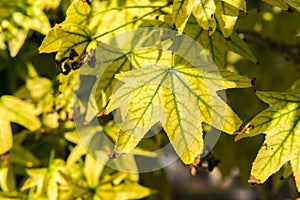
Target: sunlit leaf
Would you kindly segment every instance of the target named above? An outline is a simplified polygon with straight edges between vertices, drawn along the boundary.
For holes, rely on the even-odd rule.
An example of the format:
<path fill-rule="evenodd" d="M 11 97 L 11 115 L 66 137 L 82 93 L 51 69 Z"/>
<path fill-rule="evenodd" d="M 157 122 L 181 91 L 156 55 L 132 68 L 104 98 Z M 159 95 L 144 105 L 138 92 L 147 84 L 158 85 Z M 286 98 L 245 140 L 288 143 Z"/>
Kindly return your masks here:
<path fill-rule="evenodd" d="M 209 36 L 209 35 L 208 31 L 206 31 L 197 27 L 197 24 L 193 23 L 192 19 L 191 22 L 187 24 L 185 31 L 185 33 L 196 41 L 198 42 L 205 48 L 216 64 L 218 66 L 225 66 L 225 62 L 226 52 L 229 50 L 233 51 L 247 59 L 255 63 L 257 62 L 257 60 L 245 42 L 241 39 L 239 37 L 237 33 L 233 32 L 229 39 L 227 40 L 223 37 L 222 33 L 217 29 L 212 36 Z"/>
<path fill-rule="evenodd" d="M 216 18 L 218 21 L 220 25 L 220 28 L 222 32 L 224 37 L 226 38 L 230 36 L 233 30 L 235 24 L 238 18 L 239 10 L 239 8 L 237 8 L 220 0 L 217 0 L 216 3 L 216 13 L 215 11 Z"/>
<path fill-rule="evenodd" d="M 197 1 L 193 0 L 176 0 L 173 2 L 172 19 L 172 20 L 175 25 L 178 29 L 178 31 L 180 34 L 182 33 L 189 18 L 196 5 Z"/>
<path fill-rule="evenodd" d="M 152 192 L 151 190 L 136 183 L 128 183 L 130 182 L 126 183 L 115 186 L 111 184 L 107 184 L 101 185 L 96 189 L 96 193 L 94 199 L 100 200 L 103 199 L 120 200 L 139 199 L 143 198 L 150 195 Z"/>
<path fill-rule="evenodd" d="M 128 59 L 129 59 L 127 54 L 120 54 L 120 57 L 114 61 L 108 66 L 106 70 L 100 78 L 97 88 L 96 93 L 100 95 L 96 95 L 96 100 L 98 107 L 100 111 L 104 108 L 107 102 L 109 97 L 110 97 L 115 86 L 118 81 L 114 76 L 115 74 L 126 71 L 132 69 L 132 65 L 129 61 Z"/>
<path fill-rule="evenodd" d="M 40 122 L 36 115 L 35 116 L 36 111 L 33 105 L 28 103 L 26 103 L 15 97 L 11 96 L 2 96 L 0 100 L 0 109 L 1 115 L 0 119 L 1 127 L 0 137 L 1 138 L 0 154 L 2 154 L 9 150 L 12 146 L 12 134 L 10 126 L 10 122 L 14 122 L 19 124 L 23 126 L 32 131 L 36 130 L 37 129 L 41 126 Z"/>
<path fill-rule="evenodd" d="M 93 187 L 97 186 L 99 183 L 99 179 L 103 169 L 105 167 L 105 163 L 102 163 L 96 160 L 92 155 L 88 154 L 85 159 L 85 163 L 84 170 L 85 176 L 89 185 Z"/>
<path fill-rule="evenodd" d="M 35 109 L 33 105 L 28 103 L 24 102 L 17 98 L 12 96 L 3 96 L 2 95 L 0 103 L 1 102 L 0 106 L 8 111 L 5 112 L 7 112 L 6 119 L 13 122 L 17 123 L 23 126 L 32 131 L 33 131 L 40 127 L 40 123 L 39 119 L 35 116 Z"/>
<path fill-rule="evenodd" d="M 91 13 L 91 9 L 87 2 L 81 1 L 73 1 L 71 5 L 69 7 L 66 13 L 66 18 L 63 23 L 68 24 L 66 23 L 71 23 L 79 25 L 86 25 L 88 24 Z"/>
<path fill-rule="evenodd" d="M 13 142 L 11 126 L 9 121 L 8 121 L 3 117 L 0 118 L 0 155 L 6 152 L 11 149 Z M 4 115 L 5 116 L 6 111 L 2 108 L 0 108 L 1 117 L 2 115 L 3 113 Z"/>
<path fill-rule="evenodd" d="M 40 3 L 40 4 L 47 9 L 56 9 L 59 5 L 61 2 L 61 0 L 54 0 L 50 1 L 46 0 L 42 0 L 38 2 Z"/>
<path fill-rule="evenodd" d="M 215 31 L 215 33 L 211 36 L 210 37 L 208 31 L 199 28 L 198 25 L 194 23 L 189 23 L 191 24 L 188 24 L 185 30 L 185 34 L 192 38 L 199 43 L 206 49 L 208 54 L 209 54 L 216 64 L 218 66 L 225 66 L 225 62 L 226 46 L 226 42 L 223 36 L 219 32 Z"/>
<path fill-rule="evenodd" d="M 196 156 L 201 152 L 203 147 L 202 140 L 202 121 L 228 133 L 233 133 L 235 128 L 241 123 L 239 119 L 233 111 L 219 98 L 215 92 L 226 88 L 237 87 L 249 87 L 249 80 L 235 75 L 226 71 L 221 71 L 219 76 L 217 71 L 198 71 L 195 67 L 189 66 L 180 66 L 170 67 L 166 65 L 159 66 L 155 64 L 146 68 L 141 68 L 127 72 L 119 80 L 125 83 L 112 95 L 112 109 L 120 108 L 122 120 L 121 129 L 116 145 L 116 153 L 130 152 L 139 142 L 146 133 L 155 123 L 160 122 L 167 133 L 169 139 L 175 150 L 185 164 L 191 164 Z"/>
<path fill-rule="evenodd" d="M 13 171 L 12 168 L 12 166 L 8 166 L 0 168 L 0 187 L 2 191 L 7 192 L 11 192 L 16 191 L 16 184 Z"/>
<path fill-rule="evenodd" d="M 214 16 L 216 8 L 214 0 L 200 0 L 196 5 L 194 11 L 193 9 L 193 14 L 196 19 L 196 20 L 201 27 L 205 30 L 207 30 L 209 31 L 209 35 L 212 35 L 214 32 L 216 28 L 216 22 Z"/>
<path fill-rule="evenodd" d="M 257 96 L 265 102 L 269 104 L 269 108 L 265 110 L 252 119 L 248 124 L 254 127 L 249 127 L 246 132 L 238 136 L 238 138 L 253 136 L 259 134 L 264 133 L 266 134 L 266 138 L 252 166 L 251 175 L 249 182 L 254 183 L 262 183 L 271 175 L 279 170 L 284 163 L 290 162 L 294 175 L 298 189 L 300 191 L 300 144 L 300 122 L 300 94 L 299 90 L 291 90 L 284 92 L 256 92 Z"/>
<path fill-rule="evenodd" d="M 37 194 L 41 194 L 42 192 L 44 180 L 45 174 L 47 173 L 47 169 L 45 168 L 40 168 L 38 169 L 27 169 L 26 172 L 29 176 L 29 177 L 24 183 L 21 188 L 21 191 L 23 191 L 30 188 L 35 187 L 36 187 L 37 191 Z"/>
<path fill-rule="evenodd" d="M 86 149 L 83 145 L 79 144 L 75 146 L 72 150 L 68 157 L 67 161 L 67 165 L 71 166 L 72 165 L 79 161 L 83 155 L 87 154 L 87 150 Z"/>
<path fill-rule="evenodd" d="M 38 77 L 33 79 L 28 79 L 26 82 L 26 86 L 29 92 L 31 98 L 35 100 L 41 99 L 41 98 L 45 96 L 50 92 L 51 92 L 52 88 L 52 83 L 49 79 L 45 78 Z"/>
<path fill-rule="evenodd" d="M 74 60 L 80 56 L 82 56 L 89 43 L 91 42 L 91 34 L 89 30 L 84 26 L 73 24 L 67 24 L 65 25 L 55 25 L 47 35 L 42 44 L 39 48 L 40 53 L 49 53 L 59 51 L 56 55 L 56 60 L 60 61 L 64 58 L 69 58 L 72 48 L 77 54 L 78 55 L 69 60 Z"/>

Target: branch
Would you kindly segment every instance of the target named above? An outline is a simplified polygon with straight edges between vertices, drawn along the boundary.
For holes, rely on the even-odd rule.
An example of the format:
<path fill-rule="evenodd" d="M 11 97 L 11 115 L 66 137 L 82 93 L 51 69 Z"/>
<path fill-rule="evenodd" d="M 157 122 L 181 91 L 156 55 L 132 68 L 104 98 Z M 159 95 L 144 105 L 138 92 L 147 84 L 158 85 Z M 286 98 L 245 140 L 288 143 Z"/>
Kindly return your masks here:
<path fill-rule="evenodd" d="M 262 46 L 267 47 L 282 54 L 286 59 L 288 61 L 292 62 L 300 73 L 300 44 L 292 45 L 280 43 L 269 38 L 264 37 L 258 33 L 253 31 L 241 30 L 237 30 L 238 34 L 243 34 L 243 38 L 246 42 L 251 43 Z"/>

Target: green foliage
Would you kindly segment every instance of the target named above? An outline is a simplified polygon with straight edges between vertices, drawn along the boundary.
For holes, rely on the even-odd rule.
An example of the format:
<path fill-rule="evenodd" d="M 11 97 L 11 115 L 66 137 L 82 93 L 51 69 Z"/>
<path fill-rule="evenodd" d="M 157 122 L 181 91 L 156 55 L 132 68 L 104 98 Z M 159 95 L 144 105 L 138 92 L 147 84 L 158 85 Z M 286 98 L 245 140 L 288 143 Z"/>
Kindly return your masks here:
<path fill-rule="evenodd" d="M 105 165 L 114 157 L 131 152 L 135 155 L 158 156 L 152 150 L 162 147 L 167 138 L 183 163 L 196 169 L 199 163 L 196 158 L 204 151 L 203 137 L 217 129 L 223 132 L 215 151 L 222 160 L 219 168 L 225 173 L 237 164 L 241 170 L 241 175 L 251 179 L 247 182 L 256 184 L 263 183 L 282 168 L 282 177 L 286 179 L 293 173 L 296 187 L 300 191 L 300 128 L 299 121 L 300 87 L 299 80 L 290 86 L 299 76 L 299 22 L 300 3 L 296 0 L 265 0 L 259 3 L 243 0 L 162 0 L 90 1 L 76 0 L 71 2 L 65 1 L 25 0 L 11 1 L 5 0 L 0 3 L 0 35 L 1 81 L 0 116 L 0 199 L 139 199 L 148 197 L 169 199 L 168 194 L 159 194 L 157 190 L 169 188 L 165 183 L 161 186 L 151 179 L 157 176 L 166 178 L 163 171 L 152 172 L 145 175 L 134 174 L 113 169 Z M 123 41 L 107 40 L 120 33 L 141 27 L 156 27 L 172 29 L 178 32 L 177 38 L 184 34 L 203 46 L 204 50 L 195 55 L 209 55 L 218 67 L 212 69 L 212 62 L 208 61 L 195 64 L 169 52 L 162 51 L 161 46 L 173 46 L 175 41 L 164 41 L 163 35 L 156 36 L 154 32 L 147 32 L 144 36 L 153 40 L 157 48 L 134 49 L 147 40 L 137 36 Z M 115 51 L 117 58 L 104 69 L 99 69 L 103 74 L 95 88 L 96 93 L 87 100 L 79 100 L 76 95 L 80 95 L 78 69 L 88 61 L 99 44 L 107 48 L 119 47 L 121 51 Z M 101 130 L 115 145 L 113 152 L 99 151 L 96 156 L 91 154 L 82 143 L 74 124 L 77 114 L 85 114 L 85 125 L 95 117 L 90 107 L 95 107 L 100 125 L 87 130 L 85 139 L 91 144 L 97 131 Z M 163 129 L 155 138 L 142 139 L 147 133 L 160 122 Z M 123 164 L 122 169 L 138 168 L 132 155 L 129 162 Z M 111 118 L 112 112 L 121 112 L 118 123 Z M 195 53 L 183 44 L 178 48 L 186 51 L 185 55 Z M 122 45 L 131 47 L 128 51 L 122 51 Z M 264 142 L 255 136 L 265 134 Z M 66 14 L 65 18 L 53 18 L 62 13 Z M 230 143 L 234 134 L 238 134 L 235 138 L 236 143 Z M 254 155 L 259 145 L 260 149 L 253 162 Z M 55 66 L 61 73 L 53 73 Z M 106 57 L 102 51 L 97 54 Z M 289 76 L 285 80 L 283 73 Z M 262 10 L 257 12 L 257 5 Z"/>

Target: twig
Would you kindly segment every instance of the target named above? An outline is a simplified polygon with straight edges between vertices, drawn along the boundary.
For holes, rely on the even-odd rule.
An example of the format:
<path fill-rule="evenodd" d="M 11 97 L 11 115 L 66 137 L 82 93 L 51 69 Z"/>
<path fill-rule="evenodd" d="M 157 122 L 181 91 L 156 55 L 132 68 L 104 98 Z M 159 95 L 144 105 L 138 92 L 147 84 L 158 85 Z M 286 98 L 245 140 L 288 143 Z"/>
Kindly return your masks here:
<path fill-rule="evenodd" d="M 251 43 L 262 46 L 267 47 L 282 54 L 286 59 L 287 61 L 291 61 L 295 66 L 300 73 L 300 44 L 288 44 L 280 43 L 269 38 L 264 37 L 258 33 L 253 31 L 239 30 L 237 30 L 237 32 L 244 35 L 244 40 L 249 43 Z"/>

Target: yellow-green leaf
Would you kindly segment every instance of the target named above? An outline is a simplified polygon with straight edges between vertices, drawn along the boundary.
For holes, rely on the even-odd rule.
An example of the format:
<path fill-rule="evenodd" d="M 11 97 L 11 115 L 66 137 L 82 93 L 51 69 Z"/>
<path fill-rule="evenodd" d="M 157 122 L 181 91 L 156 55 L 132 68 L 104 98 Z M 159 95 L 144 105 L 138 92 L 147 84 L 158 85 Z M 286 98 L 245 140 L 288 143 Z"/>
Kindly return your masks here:
<path fill-rule="evenodd" d="M 187 26 L 184 33 L 188 35 L 203 46 L 207 51 L 207 52 L 214 61 L 215 62 L 217 66 L 225 66 L 225 58 L 227 49 L 226 48 L 226 42 L 223 36 L 217 31 L 211 36 L 210 37 L 208 31 L 201 29 L 198 25 L 191 22 Z"/>
<path fill-rule="evenodd" d="M 17 98 L 12 96 L 2 96 L 0 102 L 0 107 L 5 108 L 7 113 L 6 118 L 6 120 L 14 122 L 19 124 L 23 126 L 32 131 L 36 130 L 37 129 L 41 126 L 39 119 L 35 115 L 36 111 L 34 107 L 34 105 L 24 102 Z"/>
<path fill-rule="evenodd" d="M 237 33 L 233 31 L 229 38 L 225 38 L 220 30 L 221 29 L 216 29 L 212 35 L 207 31 L 201 28 L 196 21 L 195 17 L 191 16 L 184 30 L 184 33 L 202 45 L 207 52 L 216 64 L 217 66 L 221 67 L 225 67 L 226 54 L 229 50 L 233 51 L 254 63 L 257 63 L 257 60 L 246 43 L 241 39 Z M 165 26 L 171 22 L 165 18 L 161 18 L 164 23 L 160 25 Z"/>
<path fill-rule="evenodd" d="M 214 1 L 215 0 L 200 0 L 195 6 L 194 11 L 193 9 L 193 14 L 196 19 L 196 20 L 201 27 L 205 30 L 207 30 L 209 31 L 209 35 L 212 35 L 214 32 L 216 28 L 216 22 L 214 16 L 214 15 L 216 8 Z"/>
<path fill-rule="evenodd" d="M 99 200 L 103 199 L 120 200 L 139 199 L 143 198 L 150 195 L 152 193 L 153 193 L 151 189 L 147 188 L 136 183 L 134 183 L 126 182 L 126 183 L 115 186 L 109 183 L 110 184 L 103 184 L 96 188 L 96 193 L 94 197 L 94 199 Z"/>
<path fill-rule="evenodd" d="M 103 169 L 105 166 L 105 164 L 101 162 L 96 160 L 91 154 L 87 154 L 89 155 L 86 155 L 84 166 L 84 170 L 85 176 L 89 185 L 89 186 L 94 187 L 98 185 L 99 183 L 99 179 Z M 107 156 L 107 160 L 109 159 Z"/>
<path fill-rule="evenodd" d="M 99 94 L 95 97 L 99 111 L 101 111 L 105 106 L 112 93 L 115 86 L 118 81 L 114 76 L 116 74 L 132 69 L 132 66 L 129 60 L 130 55 L 124 54 L 119 53 L 121 52 L 116 52 L 116 54 L 119 54 L 119 57 L 110 64 L 105 71 L 102 76 L 101 76 L 97 86 L 96 93 Z M 102 52 L 106 52 L 108 51 L 104 51 Z"/>
<path fill-rule="evenodd" d="M 116 153 L 122 153 L 132 151 L 146 133 L 155 123 L 160 122 L 167 134 L 172 145 L 177 153 L 185 164 L 191 164 L 196 156 L 203 150 L 202 129 L 202 122 L 208 123 L 218 129 L 228 133 L 233 133 L 241 123 L 239 117 L 217 96 L 216 91 L 233 87 L 250 87 L 249 80 L 236 75 L 227 71 L 203 71 L 192 66 L 180 66 L 171 67 L 167 65 L 155 65 L 140 68 L 136 70 L 132 70 L 122 75 L 120 79 L 124 83 L 111 97 L 112 109 L 120 108 L 121 117 L 120 122 L 121 131 L 116 142 Z"/>
<path fill-rule="evenodd" d="M 41 126 L 40 122 L 36 115 L 36 111 L 33 105 L 28 103 L 26 103 L 15 97 L 5 95 L 7 96 L 2 96 L 0 100 L 0 122 L 1 126 L 0 130 L 0 154 L 2 154 L 9 150 L 12 146 L 12 131 L 10 126 L 10 122 L 14 122 L 19 124 L 23 126 L 32 131 L 36 130 L 37 129 Z"/>
<path fill-rule="evenodd" d="M 87 27 L 85 26 L 73 24 L 57 24 L 51 30 L 43 41 L 39 49 L 39 53 L 49 53 L 59 51 L 56 55 L 56 60 L 60 61 L 64 58 L 70 58 L 72 48 L 78 55 L 69 60 L 75 60 L 79 58 L 79 57 L 83 55 L 88 45 L 91 41 L 91 33 Z"/>
<path fill-rule="evenodd" d="M 79 25 L 86 25 L 88 24 L 91 13 L 91 8 L 88 4 L 87 2 L 81 1 L 73 1 L 71 5 L 69 7 L 66 13 L 66 18 L 64 22 L 62 23 L 73 23 Z"/>
<path fill-rule="evenodd" d="M 27 169 L 26 172 L 27 173 L 29 177 L 23 184 L 20 190 L 23 191 L 30 188 L 35 187 L 37 187 L 37 194 L 41 194 L 43 187 L 44 178 L 47 172 L 47 169 L 45 168 L 41 168 L 37 169 Z"/>
<path fill-rule="evenodd" d="M 174 0 L 173 4 L 172 17 L 172 22 L 177 28 L 180 35 L 182 33 L 189 18 L 195 7 L 197 1 L 195 0 Z"/>
<path fill-rule="evenodd" d="M 239 9 L 235 7 L 220 0 L 216 0 L 216 12 L 215 14 L 218 21 L 220 25 L 220 28 L 222 32 L 224 37 L 226 37 L 226 38 L 230 36 L 233 30 L 235 24 L 238 18 L 239 10 Z"/>
<path fill-rule="evenodd" d="M 12 167 L 11 165 L 8 166 L 0 168 L 0 187 L 2 191 L 7 192 L 11 192 L 16 191 L 16 184 Z"/>
<path fill-rule="evenodd" d="M 262 183 L 271 175 L 279 170 L 283 164 L 289 161 L 292 167 L 298 190 L 300 190 L 300 115 L 300 92 L 296 90 L 292 91 L 280 92 L 257 92 L 257 96 L 271 106 L 252 119 L 248 124 L 251 125 L 246 132 L 238 136 L 238 140 L 240 138 L 252 136 L 263 133 L 266 133 L 266 138 L 252 166 L 250 182 L 255 183 Z"/>
<path fill-rule="evenodd" d="M 0 106 L 0 112 L 2 117 L 0 119 L 0 155 L 6 152 L 11 149 L 13 142 L 11 126 L 9 121 L 6 120 L 4 116 L 7 116 L 5 115 L 6 111 L 2 108 Z"/>

